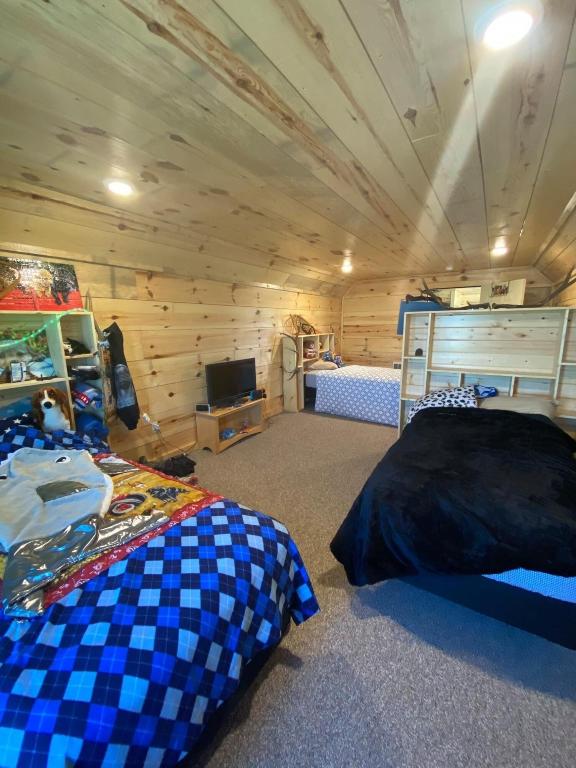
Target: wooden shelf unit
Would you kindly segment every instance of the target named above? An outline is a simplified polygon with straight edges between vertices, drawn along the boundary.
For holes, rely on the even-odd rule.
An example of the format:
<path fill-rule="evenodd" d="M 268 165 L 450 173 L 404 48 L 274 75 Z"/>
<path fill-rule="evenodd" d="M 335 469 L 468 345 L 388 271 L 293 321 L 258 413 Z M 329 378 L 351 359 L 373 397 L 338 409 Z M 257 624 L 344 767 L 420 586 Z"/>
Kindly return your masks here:
<path fill-rule="evenodd" d="M 214 453 L 218 454 L 246 437 L 262 432 L 266 427 L 266 421 L 264 413 L 265 399 L 247 401 L 237 406 L 214 409 L 210 412 L 196 412 L 197 442 L 197 448 L 208 448 Z M 227 428 L 232 428 L 238 431 L 233 437 L 222 439 L 220 434 Z"/>
<path fill-rule="evenodd" d="M 321 359 L 323 354 L 328 351 L 335 352 L 335 334 L 331 332 L 306 335 L 300 335 L 296 337 L 283 337 L 282 341 L 283 361 L 283 381 L 284 411 L 297 412 L 304 408 L 304 375 L 308 367 L 313 363 Z M 304 358 L 304 344 L 308 341 L 314 342 L 317 355 L 313 358 Z"/>
<path fill-rule="evenodd" d="M 72 417 L 71 427 L 75 429 L 73 403 L 71 393 L 69 365 L 80 362 L 88 363 L 93 360 L 94 365 L 99 365 L 98 348 L 98 340 L 91 312 L 79 309 L 68 315 L 58 311 L 0 311 L 0 328 L 10 328 L 18 338 L 36 330 L 47 324 L 45 331 L 49 356 L 56 372 L 56 377 L 43 380 L 28 379 L 22 382 L 0 383 L 0 407 L 5 407 L 23 398 L 31 397 L 34 391 L 46 386 L 56 387 L 66 394 Z M 64 340 L 69 337 L 81 342 L 90 350 L 90 354 L 66 356 L 64 349 Z M 15 360 L 19 357 L 18 350 L 22 351 L 24 344 L 13 347 Z M 10 350 L 6 350 L 6 360 L 10 355 Z M 100 379 L 93 382 L 99 387 Z"/>
<path fill-rule="evenodd" d="M 502 393 L 517 397 L 536 395 L 550 398 L 558 402 L 558 418 L 576 420 L 576 309 L 559 307 L 527 308 L 429 312 L 406 313 L 402 349 L 402 374 L 400 420 L 400 432 L 404 426 L 407 412 L 412 402 L 437 389 L 474 384 L 494 386 Z M 422 350 L 422 355 L 415 356 L 416 349 Z"/>

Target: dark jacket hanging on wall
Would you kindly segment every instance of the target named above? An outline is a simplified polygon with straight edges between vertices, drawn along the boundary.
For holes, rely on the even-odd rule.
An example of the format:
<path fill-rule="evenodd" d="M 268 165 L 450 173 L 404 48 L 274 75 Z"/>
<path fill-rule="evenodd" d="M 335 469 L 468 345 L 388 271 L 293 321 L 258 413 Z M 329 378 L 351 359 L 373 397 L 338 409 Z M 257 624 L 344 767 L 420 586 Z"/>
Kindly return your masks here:
<path fill-rule="evenodd" d="M 112 374 L 111 378 L 112 390 L 115 401 L 117 415 L 130 430 L 135 429 L 138 423 L 140 411 L 133 382 L 128 368 L 123 346 L 123 335 L 119 326 L 115 322 L 104 330 L 109 343 Z"/>

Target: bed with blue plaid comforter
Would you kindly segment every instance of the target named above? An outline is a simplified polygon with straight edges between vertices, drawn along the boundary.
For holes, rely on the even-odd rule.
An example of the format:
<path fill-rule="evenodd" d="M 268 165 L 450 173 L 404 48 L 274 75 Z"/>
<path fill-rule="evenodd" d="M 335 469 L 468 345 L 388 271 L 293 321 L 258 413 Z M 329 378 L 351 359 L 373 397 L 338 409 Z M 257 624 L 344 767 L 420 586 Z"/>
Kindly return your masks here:
<path fill-rule="evenodd" d="M 286 614 L 299 624 L 317 612 L 318 606 L 298 549 L 282 523 L 223 499 L 168 530 L 55 603 L 39 618 L 21 621 L 5 617 L 0 610 L 0 767 L 5 768 L 62 768 L 74 765 L 90 768 L 120 768 L 124 766 L 173 766 L 193 748 L 211 714 L 236 691 L 243 668 L 260 652 L 279 643 Z"/>

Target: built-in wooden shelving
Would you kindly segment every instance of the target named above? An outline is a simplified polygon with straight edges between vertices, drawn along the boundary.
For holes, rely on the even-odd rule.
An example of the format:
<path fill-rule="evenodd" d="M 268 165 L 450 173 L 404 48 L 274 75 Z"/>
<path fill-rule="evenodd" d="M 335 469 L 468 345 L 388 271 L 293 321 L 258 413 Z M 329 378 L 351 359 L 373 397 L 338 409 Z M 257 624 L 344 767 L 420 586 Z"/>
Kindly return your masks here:
<path fill-rule="evenodd" d="M 335 352 L 335 333 L 320 333 L 316 334 L 300 335 L 296 337 L 283 337 L 283 382 L 284 410 L 294 412 L 302 410 L 304 406 L 304 376 L 308 367 L 313 363 L 319 360 L 326 351 Z M 315 356 L 310 358 L 305 357 L 305 349 L 307 344 L 314 345 Z"/>
<path fill-rule="evenodd" d="M 516 309 L 451 311 L 406 313 L 403 341 L 400 430 L 404 425 L 407 412 L 412 402 L 432 391 L 452 386 L 479 384 L 494 386 L 502 393 L 514 396 L 540 395 L 558 402 L 557 418 L 576 420 L 576 309 L 549 307 L 533 309 L 520 307 Z"/>
<path fill-rule="evenodd" d="M 49 357 L 56 373 L 54 377 L 45 380 L 29 379 L 18 382 L 0 382 L 0 407 L 8 407 L 19 399 L 31 397 L 35 391 L 44 386 L 54 386 L 64 393 L 68 401 L 72 418 L 72 427 L 74 427 L 74 411 L 70 384 L 73 379 L 70 374 L 69 367 L 76 363 L 92 364 L 99 368 L 98 338 L 96 332 L 92 313 L 79 309 L 71 312 L 45 311 L 18 311 L 4 310 L 0 312 L 0 329 L 10 329 L 10 333 L 14 333 L 14 338 L 21 338 L 37 333 L 46 339 L 47 358 Z M 69 356 L 65 354 L 64 342 L 68 338 L 72 338 L 82 343 L 90 352 Z M 7 361 L 12 354 L 14 359 L 25 358 L 26 341 L 21 344 L 8 348 L 4 357 Z M 94 382 L 97 386 L 101 386 L 102 380 L 99 373 Z M 99 414 L 104 420 L 104 412 L 99 410 Z"/>

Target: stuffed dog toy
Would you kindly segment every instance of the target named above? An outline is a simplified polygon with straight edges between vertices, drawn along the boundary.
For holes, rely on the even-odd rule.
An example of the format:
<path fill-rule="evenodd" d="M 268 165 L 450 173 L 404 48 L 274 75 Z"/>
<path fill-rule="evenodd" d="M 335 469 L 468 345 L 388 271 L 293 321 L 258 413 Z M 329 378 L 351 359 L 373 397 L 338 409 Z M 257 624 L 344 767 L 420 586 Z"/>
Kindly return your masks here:
<path fill-rule="evenodd" d="M 70 430 L 71 426 L 71 415 L 68 400 L 65 394 L 61 391 L 53 387 L 47 387 L 36 392 L 32 398 L 32 407 L 34 416 L 42 431 L 50 433 L 59 430 Z"/>

